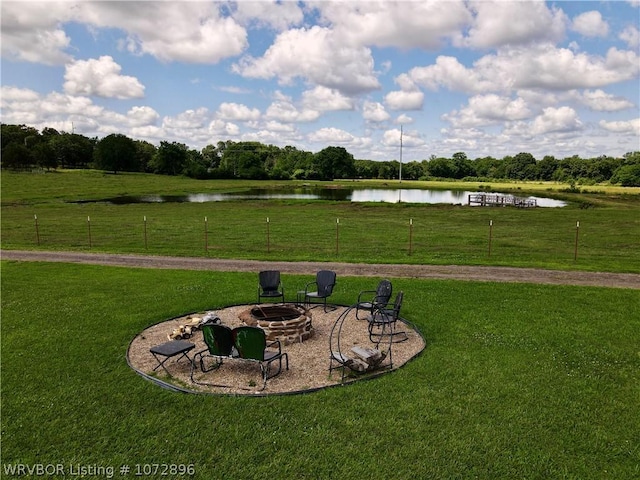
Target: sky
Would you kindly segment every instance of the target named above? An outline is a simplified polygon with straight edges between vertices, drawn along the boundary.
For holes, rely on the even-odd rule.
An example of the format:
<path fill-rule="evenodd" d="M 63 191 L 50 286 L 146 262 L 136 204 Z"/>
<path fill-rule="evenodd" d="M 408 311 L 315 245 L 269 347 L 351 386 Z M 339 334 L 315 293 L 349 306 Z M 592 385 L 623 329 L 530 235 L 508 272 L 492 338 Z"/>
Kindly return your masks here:
<path fill-rule="evenodd" d="M 221 141 L 250 141 L 317 152 L 329 146 L 342 146 L 357 159 L 417 161 L 464 152 L 471 159 L 488 156 L 499 158 L 527 151 L 539 160 L 545 156 L 589 158 L 640 150 L 640 0 L 624 1 L 389 1 L 162 1 L 0 1 L 1 24 L 1 86 L 0 115 L 2 123 L 21 124 L 102 138 L 115 132 L 159 145 L 161 141 L 178 142 L 196 150 Z"/>

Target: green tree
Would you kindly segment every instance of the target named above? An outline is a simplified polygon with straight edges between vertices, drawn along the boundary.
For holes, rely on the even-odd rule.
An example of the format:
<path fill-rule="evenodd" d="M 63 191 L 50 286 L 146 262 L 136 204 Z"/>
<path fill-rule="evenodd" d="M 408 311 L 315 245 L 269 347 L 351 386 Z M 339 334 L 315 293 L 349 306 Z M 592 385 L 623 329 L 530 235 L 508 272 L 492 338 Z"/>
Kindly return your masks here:
<path fill-rule="evenodd" d="M 196 150 L 188 150 L 185 165 L 183 170 L 183 174 L 191 178 L 203 179 L 208 178 L 209 174 L 208 162 L 205 159 L 204 155 Z"/>
<path fill-rule="evenodd" d="M 495 177 L 495 173 L 501 161 L 489 156 L 487 157 L 476 158 L 473 162 L 473 165 L 475 170 L 478 177 Z"/>
<path fill-rule="evenodd" d="M 15 142 L 7 145 L 2 151 L 2 167 L 9 169 L 27 169 L 32 163 L 32 156 L 30 151 L 24 144 Z"/>
<path fill-rule="evenodd" d="M 517 156 L 505 158 L 505 173 L 507 178 L 522 180 L 537 178 L 536 160 L 531 153 L 522 152 L 515 155 Z"/>
<path fill-rule="evenodd" d="M 209 144 L 204 147 L 201 152 L 208 169 L 216 169 L 219 167 L 221 160 L 221 153 L 215 145 Z"/>
<path fill-rule="evenodd" d="M 421 163 L 417 161 L 413 161 L 403 164 L 402 171 L 402 175 L 403 179 L 410 180 L 418 180 L 422 177 L 424 173 L 423 168 Z"/>
<path fill-rule="evenodd" d="M 93 153 L 96 141 L 95 139 L 91 139 L 79 134 L 62 133 L 56 136 L 51 136 L 48 142 L 54 153 L 55 158 L 58 165 L 64 168 L 86 168 L 93 159 Z"/>
<path fill-rule="evenodd" d="M 111 171 L 115 174 L 119 171 L 136 171 L 140 169 L 137 163 L 137 152 L 135 142 L 128 137 L 122 134 L 110 134 L 97 143 L 94 154 L 95 164 L 98 169 Z"/>
<path fill-rule="evenodd" d="M 553 179 L 554 172 L 555 172 L 559 165 L 559 163 L 554 156 L 546 156 L 537 164 L 538 170 L 538 179 L 545 181 L 549 181 Z"/>
<path fill-rule="evenodd" d="M 428 161 L 427 167 L 429 175 L 434 177 L 441 178 L 455 178 L 456 173 L 457 169 L 453 161 L 449 159 L 445 158 L 434 158 Z"/>
<path fill-rule="evenodd" d="M 165 141 L 161 141 L 151 164 L 152 171 L 155 173 L 169 175 L 178 175 L 182 174 L 187 161 L 188 149 L 186 145 L 176 142 L 169 143 Z"/>
<path fill-rule="evenodd" d="M 473 163 L 469 160 L 464 152 L 458 152 L 453 155 L 452 160 L 454 167 L 453 178 L 460 179 L 476 175 L 476 172 Z"/>
<path fill-rule="evenodd" d="M 24 125 L 0 124 L 0 137 L 2 150 L 4 151 L 5 147 L 12 143 L 21 144 L 26 146 L 26 141 L 27 137 L 38 136 L 39 134 L 37 129 Z"/>
<path fill-rule="evenodd" d="M 44 168 L 48 170 L 57 168 L 58 164 L 53 150 L 49 144 L 49 143 L 45 141 L 38 144 L 32 149 L 33 160 L 39 167 Z"/>
<path fill-rule="evenodd" d="M 234 178 L 257 179 L 266 178 L 266 172 L 264 168 L 263 153 L 263 145 L 258 142 L 227 142 L 223 151 L 220 167 L 227 177 Z"/>
<path fill-rule="evenodd" d="M 640 187 L 640 163 L 636 163 L 620 166 L 615 172 L 611 179 L 611 183 L 618 183 L 622 186 L 627 187 Z"/>
<path fill-rule="evenodd" d="M 320 180 L 332 180 L 336 178 L 353 178 L 355 175 L 355 161 L 353 155 L 348 152 L 345 148 L 341 147 L 330 146 L 318 152 L 314 156 L 314 160 L 313 165 L 314 169 L 318 174 Z"/>
<path fill-rule="evenodd" d="M 134 143 L 136 151 L 136 164 L 138 165 L 139 171 L 144 172 L 148 172 L 152 171 L 151 168 L 157 149 L 154 145 L 146 141 L 134 140 Z"/>

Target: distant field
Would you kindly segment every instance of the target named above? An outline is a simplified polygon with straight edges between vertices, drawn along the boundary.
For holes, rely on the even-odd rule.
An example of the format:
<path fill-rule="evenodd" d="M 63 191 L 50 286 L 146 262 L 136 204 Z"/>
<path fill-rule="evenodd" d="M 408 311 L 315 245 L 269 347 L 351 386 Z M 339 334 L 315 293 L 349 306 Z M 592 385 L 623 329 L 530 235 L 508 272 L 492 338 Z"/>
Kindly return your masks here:
<path fill-rule="evenodd" d="M 590 193 L 567 193 L 567 185 L 544 183 L 485 184 L 469 182 L 412 182 L 352 181 L 330 182 L 333 187 L 345 186 L 498 190 L 518 194 L 549 195 L 569 202 L 568 207 L 527 209 L 471 207 L 456 205 L 361 203 L 297 200 L 250 200 L 181 204 L 147 204 L 113 205 L 102 203 L 68 203 L 75 201 L 127 195 L 206 193 L 235 191 L 255 186 L 276 188 L 294 182 L 206 181 L 146 174 L 109 174 L 93 171 L 71 171 L 42 174 L 2 172 L 2 248 L 98 251 L 119 253 L 283 260 L 302 260 L 387 263 L 500 265 L 616 272 L 640 272 L 640 190 L 606 186 L 580 187 Z"/>

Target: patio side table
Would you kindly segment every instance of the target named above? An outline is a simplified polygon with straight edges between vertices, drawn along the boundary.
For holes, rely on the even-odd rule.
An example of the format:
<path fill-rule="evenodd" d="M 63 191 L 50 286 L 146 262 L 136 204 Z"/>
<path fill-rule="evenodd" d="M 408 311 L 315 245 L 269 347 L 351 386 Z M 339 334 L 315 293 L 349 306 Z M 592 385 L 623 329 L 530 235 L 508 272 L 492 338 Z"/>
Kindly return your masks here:
<path fill-rule="evenodd" d="M 164 365 L 166 361 L 175 356 L 180 355 L 176 360 L 177 363 L 185 356 L 190 363 L 191 360 L 188 355 L 188 352 L 195 348 L 195 344 L 182 340 L 174 340 L 152 347 L 150 351 L 159 364 L 153 369 L 154 371 L 161 367 L 170 375 L 171 375 Z"/>

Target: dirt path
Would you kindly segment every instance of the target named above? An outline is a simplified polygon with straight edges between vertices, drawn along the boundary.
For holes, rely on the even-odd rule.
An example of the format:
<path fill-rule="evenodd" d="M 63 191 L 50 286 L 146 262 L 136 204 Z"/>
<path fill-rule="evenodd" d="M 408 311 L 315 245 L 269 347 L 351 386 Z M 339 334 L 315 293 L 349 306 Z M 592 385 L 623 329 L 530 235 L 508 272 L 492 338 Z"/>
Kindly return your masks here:
<path fill-rule="evenodd" d="M 250 272 L 257 272 L 261 270 L 274 269 L 286 274 L 305 274 L 312 275 L 320 269 L 330 269 L 343 276 L 361 276 L 407 278 L 429 278 L 480 281 L 576 285 L 640 289 L 640 274 L 624 274 L 618 273 L 566 271 L 525 268 L 444 265 L 369 264 L 351 263 L 264 261 L 184 257 L 176 257 L 68 252 L 0 250 L 0 260 L 62 262 L 145 268 Z"/>

